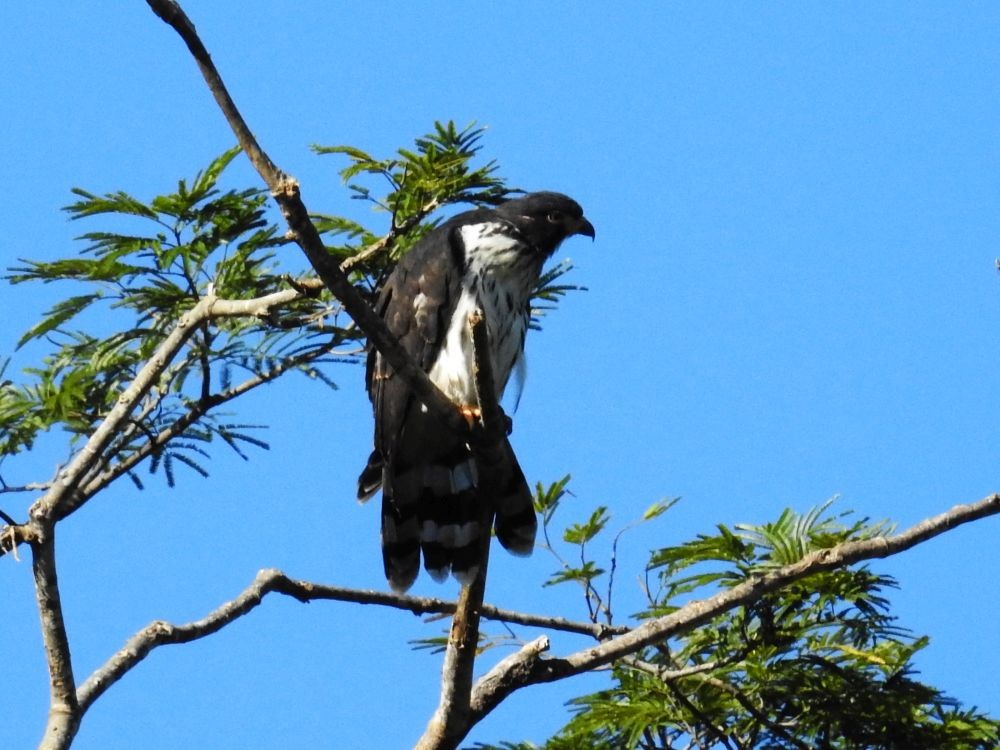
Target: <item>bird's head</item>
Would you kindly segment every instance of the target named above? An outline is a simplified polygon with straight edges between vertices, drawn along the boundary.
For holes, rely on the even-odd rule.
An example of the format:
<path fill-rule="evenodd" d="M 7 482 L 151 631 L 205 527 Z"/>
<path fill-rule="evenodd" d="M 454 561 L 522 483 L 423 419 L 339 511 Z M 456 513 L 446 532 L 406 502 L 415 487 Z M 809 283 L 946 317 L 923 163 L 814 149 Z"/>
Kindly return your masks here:
<path fill-rule="evenodd" d="M 496 208 L 496 212 L 516 226 L 525 238 L 547 256 L 555 252 L 563 240 L 570 236 L 578 234 L 595 238 L 595 228 L 584 216 L 581 206 L 566 195 L 554 192 L 535 192 L 516 199 L 505 202 Z"/>

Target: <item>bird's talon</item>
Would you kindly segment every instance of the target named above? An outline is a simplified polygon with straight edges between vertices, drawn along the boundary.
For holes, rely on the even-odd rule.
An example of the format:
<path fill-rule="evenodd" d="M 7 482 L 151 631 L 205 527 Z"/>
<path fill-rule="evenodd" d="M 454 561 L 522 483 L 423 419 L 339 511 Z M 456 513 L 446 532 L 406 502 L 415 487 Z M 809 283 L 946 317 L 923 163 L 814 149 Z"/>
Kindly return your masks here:
<path fill-rule="evenodd" d="M 460 414 L 464 417 L 470 429 L 480 422 L 482 414 L 481 408 L 471 405 L 461 405 L 459 409 Z"/>

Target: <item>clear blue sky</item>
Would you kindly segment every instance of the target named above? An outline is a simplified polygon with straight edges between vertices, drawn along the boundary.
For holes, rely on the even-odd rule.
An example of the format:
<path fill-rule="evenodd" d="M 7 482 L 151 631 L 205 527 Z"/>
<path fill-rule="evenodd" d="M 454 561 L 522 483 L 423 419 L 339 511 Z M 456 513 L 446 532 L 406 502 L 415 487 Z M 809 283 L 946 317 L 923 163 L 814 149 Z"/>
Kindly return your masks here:
<path fill-rule="evenodd" d="M 529 342 L 529 378 L 516 420 L 515 444 L 530 480 L 551 481 L 571 471 L 576 498 L 565 521 L 606 503 L 623 524 L 662 496 L 684 498 L 658 525 L 630 536 L 621 567 L 637 573 L 648 549 L 679 542 L 720 523 L 762 522 L 840 494 L 840 507 L 905 524 L 1000 489 L 1000 383 L 996 363 L 1000 315 L 1000 127 L 1000 6 L 993 3 L 715 4 L 440 3 L 428 4 L 242 2 L 189 1 L 185 3 L 245 115 L 277 163 L 302 180 L 304 197 L 314 211 L 359 212 L 338 184 L 335 159 L 312 156 L 309 143 L 350 143 L 384 155 L 443 119 L 487 124 L 486 153 L 518 187 L 562 190 L 578 199 L 597 228 L 597 243 L 573 240 L 563 249 L 578 265 L 572 279 L 591 291 L 572 296 Z M 270 424 L 272 450 L 246 463 L 219 451 L 207 481 L 188 473 L 172 492 L 153 479 L 142 494 L 125 485 L 102 496 L 60 528 L 61 582 L 80 680 L 149 620 L 193 620 L 239 592 L 263 566 L 322 582 L 382 589 L 375 506 L 355 504 L 353 481 L 370 445 L 369 418 L 359 367 L 339 371 L 336 394 L 293 378 L 247 400 L 240 419 Z M 234 143 L 184 47 L 142 2 L 0 4 L 2 160 L 7 188 L 0 259 L 51 258 L 75 251 L 72 236 L 100 226 L 69 224 L 59 210 L 75 185 L 97 192 L 124 189 L 149 199 Z M 406 641 L 441 632 L 409 615 L 347 605 L 274 599 L 219 635 L 190 646 L 162 648 L 107 693 L 86 716 L 76 748 L 406 747 L 420 734 L 437 698 L 439 657 L 411 651 Z M 933 638 L 918 663 L 925 679 L 966 702 L 1000 715 L 997 520 L 987 520 L 876 566 L 902 583 L 892 597 L 900 623 Z M 48 691 L 27 562 L 1 561 L 4 747 L 33 747 L 43 726 Z M 563 700 L 603 683 L 592 677 L 516 695 L 475 731 L 469 742 L 544 738 L 566 719 Z M 555 564 L 540 553 L 528 562 L 497 553 L 487 599 L 504 606 L 584 618 L 577 592 L 539 587 Z M 18 336 L 63 289 L 0 289 L 0 352 L 10 352 Z M 65 453 L 56 438 L 2 471 L 10 483 L 47 479 Z M 641 606 L 634 576 L 621 574 L 617 610 L 623 615 Z M 257 184 L 242 165 L 229 178 L 233 187 Z M 3 497 L 3 509 L 20 516 L 29 499 Z M 453 594 L 423 577 L 414 593 Z M 556 638 L 557 654 L 584 643 Z M 30 365 L 30 348 L 14 364 Z"/>

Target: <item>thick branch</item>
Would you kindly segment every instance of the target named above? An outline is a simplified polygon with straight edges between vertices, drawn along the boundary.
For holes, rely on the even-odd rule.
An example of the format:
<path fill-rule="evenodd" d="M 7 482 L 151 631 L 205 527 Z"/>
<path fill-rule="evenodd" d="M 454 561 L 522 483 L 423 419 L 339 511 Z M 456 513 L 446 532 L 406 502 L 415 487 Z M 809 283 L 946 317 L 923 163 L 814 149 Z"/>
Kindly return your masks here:
<path fill-rule="evenodd" d="M 480 541 L 479 565 L 472 583 L 462 588 L 451 628 L 443 662 L 439 704 L 416 748 L 422 750 L 457 747 L 458 742 L 467 734 L 469 723 L 469 704 L 473 683 L 473 673 L 478 643 L 480 618 L 485 591 L 491 534 L 496 504 L 496 493 L 500 484 L 498 470 L 503 456 L 498 441 L 500 437 L 475 450 L 479 475 L 478 489 Z M 484 433 L 502 436 L 502 414 L 497 403 L 486 323 L 482 311 L 476 310 L 470 314 L 467 321 L 473 346 L 475 384 L 479 409 L 480 427 Z"/>
<path fill-rule="evenodd" d="M 50 525 L 42 539 L 32 544 L 33 572 L 43 640 L 50 680 L 50 705 L 48 719 L 40 748 L 51 750 L 69 747 L 78 730 L 82 712 L 78 704 L 72 667 L 70 650 L 63 615 L 56 571 L 54 530 Z"/>
<path fill-rule="evenodd" d="M 721 592 L 707 599 L 692 602 L 668 615 L 648 621 L 626 634 L 563 658 L 538 661 L 527 677 L 522 670 L 504 677 L 496 675 L 490 683 L 479 681 L 473 691 L 471 705 L 472 719 L 470 727 L 512 692 L 528 685 L 558 680 L 606 665 L 674 635 L 688 631 L 735 607 L 752 603 L 767 593 L 811 574 L 848 566 L 864 560 L 882 558 L 897 554 L 960 525 L 1000 513 L 1000 494 L 996 494 L 975 503 L 956 506 L 946 512 L 925 520 L 898 535 L 848 542 L 809 554 L 799 561 Z"/>
<path fill-rule="evenodd" d="M 476 682 L 470 703 L 472 713 L 466 732 L 483 717 L 492 711 L 514 689 L 509 686 L 525 680 L 530 680 L 542 659 L 542 654 L 549 650 L 550 642 L 547 636 L 542 636 L 526 644 L 517 652 L 499 662 Z"/>

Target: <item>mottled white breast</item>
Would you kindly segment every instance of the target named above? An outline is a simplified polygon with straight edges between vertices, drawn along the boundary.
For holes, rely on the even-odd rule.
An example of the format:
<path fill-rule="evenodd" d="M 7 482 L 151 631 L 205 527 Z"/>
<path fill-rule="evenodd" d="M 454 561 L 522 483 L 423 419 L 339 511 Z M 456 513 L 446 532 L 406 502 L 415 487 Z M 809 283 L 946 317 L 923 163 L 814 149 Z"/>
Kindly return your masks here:
<path fill-rule="evenodd" d="M 521 356 L 529 318 L 528 303 L 540 271 L 540 263 L 530 247 L 516 237 L 509 236 L 512 229 L 507 225 L 491 222 L 463 227 L 460 231 L 466 254 L 467 269 L 463 282 L 462 290 L 448 328 L 442 349 L 429 374 L 431 380 L 458 404 L 472 404 L 476 402 L 472 372 L 473 354 L 467 316 L 474 310 L 481 309 L 485 316 L 489 334 L 491 362 L 497 390 L 495 397 L 500 399 L 513 369 Z"/>

